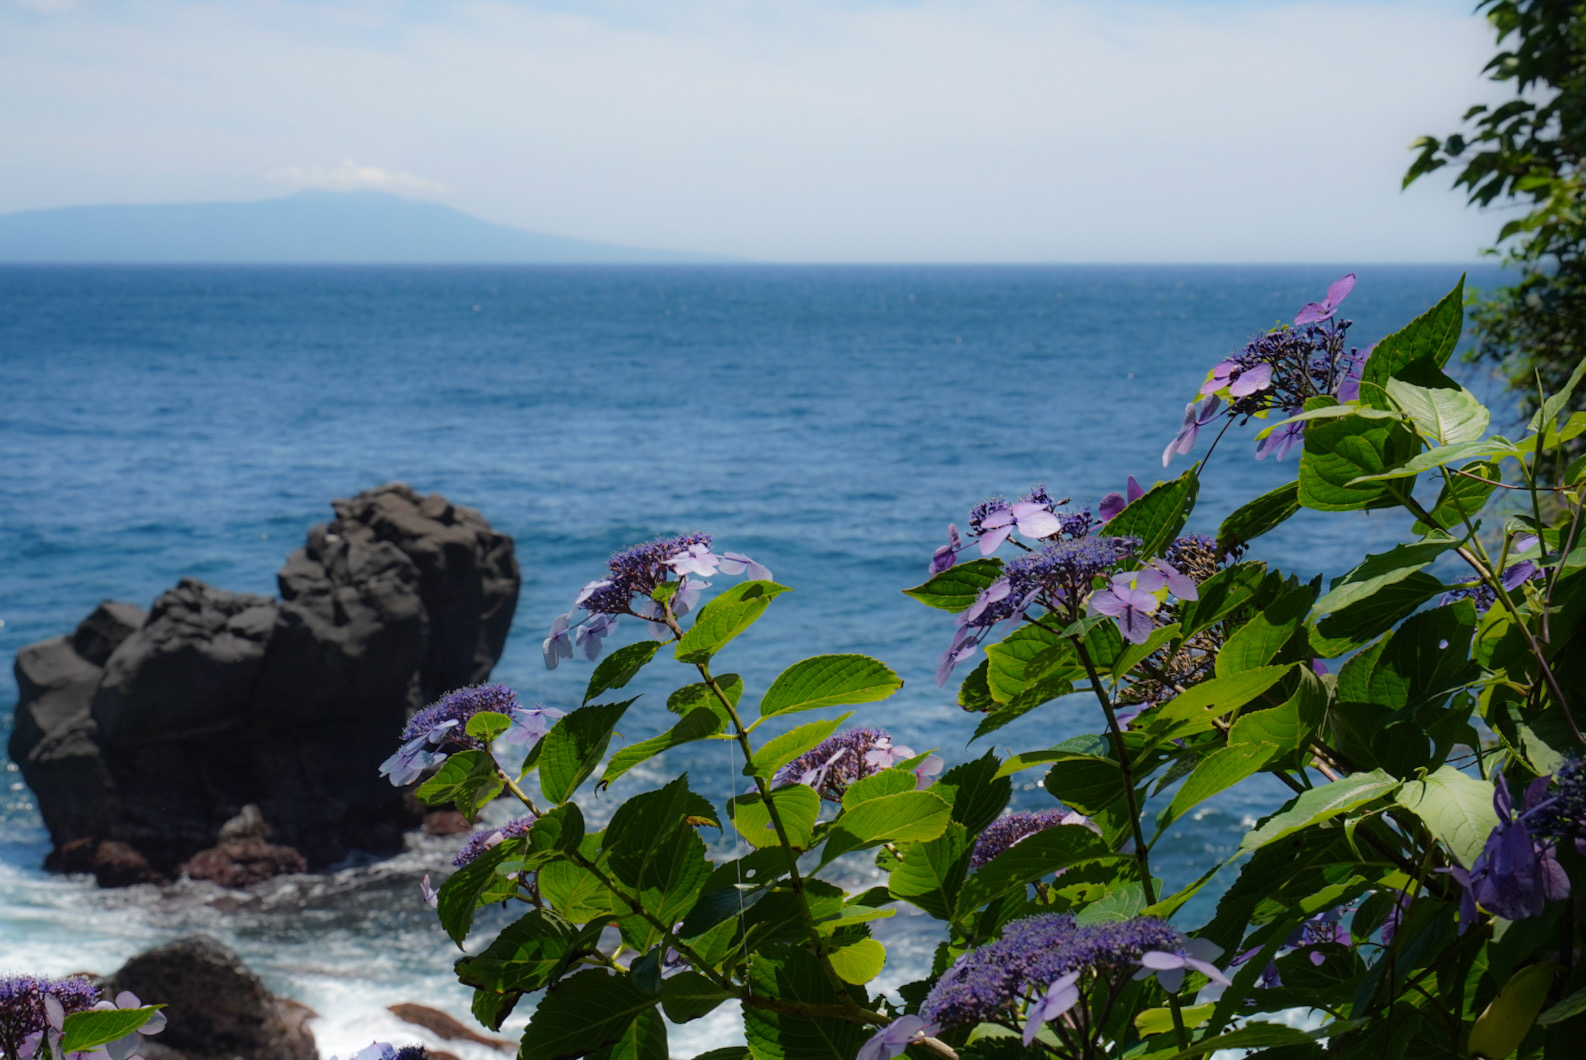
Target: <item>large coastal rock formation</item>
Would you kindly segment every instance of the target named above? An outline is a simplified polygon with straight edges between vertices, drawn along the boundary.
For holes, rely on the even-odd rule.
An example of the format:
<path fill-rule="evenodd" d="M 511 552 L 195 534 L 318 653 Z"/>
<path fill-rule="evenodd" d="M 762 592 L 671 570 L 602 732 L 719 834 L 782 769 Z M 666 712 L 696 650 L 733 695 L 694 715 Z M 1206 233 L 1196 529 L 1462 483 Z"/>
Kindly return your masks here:
<path fill-rule="evenodd" d="M 71 634 L 23 647 L 14 663 L 20 693 L 9 751 L 33 789 L 54 842 L 50 866 L 66 871 L 93 871 L 106 885 L 171 877 L 180 869 L 225 882 L 246 882 L 262 874 L 336 862 L 355 849 L 379 853 L 400 849 L 402 832 L 418 823 L 414 808 L 376 772 L 410 711 L 448 690 L 487 679 L 504 646 L 521 582 L 511 543 L 475 510 L 393 483 L 332 504 L 337 518 L 314 528 L 277 574 L 280 599 L 228 592 L 188 578 L 159 597 L 146 615 L 133 604 L 104 602 Z"/>

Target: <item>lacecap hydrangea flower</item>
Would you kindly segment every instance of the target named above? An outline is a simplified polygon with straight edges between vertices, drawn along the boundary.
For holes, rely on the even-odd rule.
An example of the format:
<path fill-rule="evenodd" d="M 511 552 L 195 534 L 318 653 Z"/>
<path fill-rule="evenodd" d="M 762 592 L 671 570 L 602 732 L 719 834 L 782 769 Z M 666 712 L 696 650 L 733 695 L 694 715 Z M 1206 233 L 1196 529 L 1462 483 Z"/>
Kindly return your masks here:
<path fill-rule="evenodd" d="M 398 1047 L 388 1042 L 374 1042 L 351 1056 L 350 1060 L 428 1060 L 429 1054 L 424 1046 L 416 1044 Z"/>
<path fill-rule="evenodd" d="M 713 574 L 746 575 L 752 580 L 772 580 L 771 571 L 749 557 L 738 552 L 713 553 L 711 534 L 690 533 L 639 544 L 615 553 L 608 561 L 608 576 L 588 583 L 579 591 L 569 611 L 555 617 L 541 649 L 547 669 L 555 669 L 561 661 L 572 658 L 577 646 L 591 662 L 599 657 L 604 639 L 615 627 L 619 616 L 629 616 L 644 620 L 649 635 L 662 641 L 672 636 L 663 608 L 651 596 L 661 585 L 674 582 L 678 585 L 667 605 L 674 617 L 682 617 L 695 607 L 703 590 L 712 584 L 702 579 Z"/>
<path fill-rule="evenodd" d="M 979 868 L 1029 837 L 1060 825 L 1080 825 L 1100 832 L 1089 818 L 1075 811 L 1054 808 L 1040 811 L 1017 811 L 1006 814 L 991 823 L 978 836 L 971 852 L 969 863 L 971 868 Z"/>
<path fill-rule="evenodd" d="M 452 861 L 454 867 L 461 868 L 471 863 L 484 853 L 507 840 L 525 837 L 537 820 L 534 814 L 515 818 L 500 826 L 482 829 L 473 833 Z M 426 892 L 426 901 L 430 895 Z"/>
<path fill-rule="evenodd" d="M 92 1008 L 99 999 L 98 989 L 82 976 L 55 979 L 26 975 L 0 975 L 0 1054 L 19 1057 L 23 1060 L 32 1057 L 52 1027 L 58 1034 L 60 1021 L 64 1015 Z"/>
<path fill-rule="evenodd" d="M 805 784 L 813 788 L 825 799 L 840 803 L 843 794 L 852 784 L 917 757 L 909 747 L 894 744 L 890 735 L 885 730 L 873 728 L 857 728 L 833 735 L 777 770 L 773 777 L 773 786 L 780 787 L 795 784 Z M 938 756 L 929 754 L 913 768 L 919 788 L 929 786 L 933 777 L 942 771 L 945 762 Z"/>
<path fill-rule="evenodd" d="M 537 705 L 524 709 L 512 688 L 497 683 L 457 689 L 414 714 L 402 731 L 400 749 L 380 766 L 380 774 L 388 777 L 394 786 L 404 786 L 416 780 L 426 770 L 443 762 L 449 754 L 435 749 L 448 744 L 464 749 L 480 749 L 484 742 L 467 734 L 467 723 L 477 714 L 489 711 L 507 716 L 510 727 L 490 743 L 493 755 L 504 770 L 515 775 L 520 770 L 529 751 L 547 732 L 562 711 Z"/>

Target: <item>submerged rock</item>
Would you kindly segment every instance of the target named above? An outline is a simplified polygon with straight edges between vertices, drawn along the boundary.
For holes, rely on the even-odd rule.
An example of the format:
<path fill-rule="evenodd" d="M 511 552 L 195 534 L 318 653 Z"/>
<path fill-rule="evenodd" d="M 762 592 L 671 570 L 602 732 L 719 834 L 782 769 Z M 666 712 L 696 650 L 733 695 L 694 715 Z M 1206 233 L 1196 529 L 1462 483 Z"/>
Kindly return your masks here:
<path fill-rule="evenodd" d="M 151 1060 L 319 1060 L 313 1036 L 306 1023 L 314 1014 L 299 1003 L 274 996 L 231 949 L 209 935 L 196 935 L 177 940 L 134 957 L 105 982 L 105 994 L 110 997 L 126 989 L 148 1003 L 165 1003 L 166 1026 L 157 1039 L 145 1044 L 145 1055 Z"/>
<path fill-rule="evenodd" d="M 410 712 L 443 692 L 487 678 L 504 645 L 521 582 L 511 543 L 476 511 L 395 483 L 332 503 L 336 519 L 314 527 L 277 573 L 280 599 L 228 592 L 188 578 L 160 596 L 146 616 L 132 603 L 103 602 L 72 634 L 25 646 L 14 663 L 20 693 L 9 750 L 36 796 L 56 849 L 47 864 L 63 871 L 91 871 L 106 885 L 157 880 L 184 872 L 233 887 L 269 875 L 331 865 L 355 850 L 387 855 L 401 849 L 403 832 L 420 824 L 420 813 L 377 773 Z M 223 836 L 221 830 L 249 808 L 266 831 Z"/>

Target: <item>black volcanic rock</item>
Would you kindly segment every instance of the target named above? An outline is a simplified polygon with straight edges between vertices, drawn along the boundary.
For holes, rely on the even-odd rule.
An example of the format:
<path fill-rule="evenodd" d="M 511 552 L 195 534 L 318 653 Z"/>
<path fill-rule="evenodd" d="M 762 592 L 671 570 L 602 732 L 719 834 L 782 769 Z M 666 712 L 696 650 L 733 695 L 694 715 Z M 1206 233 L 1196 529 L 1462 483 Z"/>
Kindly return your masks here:
<path fill-rule="evenodd" d="M 314 1039 L 306 1024 L 312 1014 L 300 1005 L 273 995 L 230 948 L 207 934 L 182 938 L 135 956 L 105 982 L 106 997 L 129 990 L 147 1004 L 164 1003 L 165 1029 L 145 1043 L 146 1056 L 178 1060 L 319 1060 Z"/>
<path fill-rule="evenodd" d="M 228 592 L 188 578 L 159 597 L 147 617 L 130 604 L 102 603 L 74 634 L 23 647 L 15 665 L 20 694 L 10 751 L 36 795 L 56 848 L 50 867 L 92 872 L 107 884 L 174 875 L 183 867 L 230 885 L 268 873 L 333 864 L 353 850 L 392 853 L 421 818 L 377 772 L 409 713 L 447 690 L 487 678 L 504 645 L 520 585 L 511 539 L 494 531 L 478 512 L 392 484 L 334 503 L 337 519 L 314 528 L 277 574 L 281 600 Z M 249 807 L 267 833 L 224 839 L 222 828 Z"/>

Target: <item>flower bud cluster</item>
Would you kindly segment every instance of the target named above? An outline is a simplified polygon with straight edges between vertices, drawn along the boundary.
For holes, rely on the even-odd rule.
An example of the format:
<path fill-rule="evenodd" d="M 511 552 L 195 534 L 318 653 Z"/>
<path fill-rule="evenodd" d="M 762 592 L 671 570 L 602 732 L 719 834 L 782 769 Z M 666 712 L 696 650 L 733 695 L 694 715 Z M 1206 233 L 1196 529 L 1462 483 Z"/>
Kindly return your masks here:
<path fill-rule="evenodd" d="M 773 778 L 773 786 L 780 787 L 795 784 L 807 784 L 829 801 L 840 802 L 845 791 L 855 783 L 916 757 L 916 753 L 908 747 L 894 744 L 889 733 L 877 728 L 857 728 L 838 733 L 778 769 Z M 932 777 L 941 772 L 944 760 L 931 753 L 914 768 L 918 787 L 929 786 Z"/>

